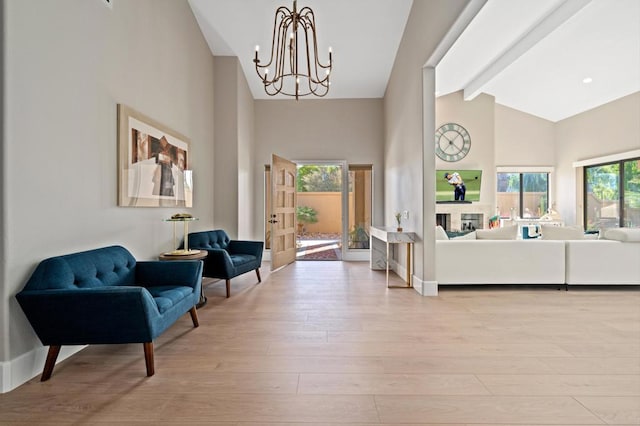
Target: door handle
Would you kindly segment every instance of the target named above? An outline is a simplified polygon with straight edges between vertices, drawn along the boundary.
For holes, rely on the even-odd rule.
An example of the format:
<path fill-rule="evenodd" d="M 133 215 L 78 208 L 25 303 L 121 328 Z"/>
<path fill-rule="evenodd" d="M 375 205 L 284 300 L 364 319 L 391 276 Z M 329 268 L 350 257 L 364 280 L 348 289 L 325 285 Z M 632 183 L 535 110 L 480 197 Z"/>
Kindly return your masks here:
<path fill-rule="evenodd" d="M 273 224 L 274 223 L 278 223 L 278 220 L 272 219 L 271 218 L 268 222 Z"/>

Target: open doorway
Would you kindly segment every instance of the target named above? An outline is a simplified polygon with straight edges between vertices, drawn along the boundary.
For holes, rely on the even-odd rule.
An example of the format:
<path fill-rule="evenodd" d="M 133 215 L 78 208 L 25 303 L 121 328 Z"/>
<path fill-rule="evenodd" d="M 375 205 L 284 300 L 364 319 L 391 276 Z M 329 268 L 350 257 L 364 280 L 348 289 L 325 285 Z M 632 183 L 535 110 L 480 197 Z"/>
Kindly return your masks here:
<path fill-rule="evenodd" d="M 295 234 L 296 260 L 369 260 L 369 230 L 372 219 L 373 170 L 371 164 L 348 164 L 343 161 L 296 161 L 296 230 Z M 271 211 L 271 168 L 265 165 L 265 212 Z M 268 213 L 265 216 L 265 248 L 270 250 L 270 227 Z"/>
<path fill-rule="evenodd" d="M 339 162 L 298 162 L 297 173 L 297 205 L 296 209 L 297 219 L 297 260 L 342 260 L 343 200 L 343 181 L 344 165 Z"/>

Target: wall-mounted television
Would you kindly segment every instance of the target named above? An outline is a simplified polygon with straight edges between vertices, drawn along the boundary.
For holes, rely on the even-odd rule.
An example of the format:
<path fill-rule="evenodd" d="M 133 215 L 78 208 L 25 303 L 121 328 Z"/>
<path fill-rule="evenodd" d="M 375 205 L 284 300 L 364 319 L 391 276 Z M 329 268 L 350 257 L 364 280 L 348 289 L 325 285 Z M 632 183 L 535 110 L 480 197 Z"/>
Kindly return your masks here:
<path fill-rule="evenodd" d="M 457 200 L 460 202 L 476 202 L 480 201 L 480 195 L 482 175 L 482 170 L 464 170 L 454 168 L 446 170 L 436 170 L 436 202 L 456 202 L 456 190 L 455 186 L 449 183 L 444 177 L 446 173 L 453 174 L 458 173 L 462 179 L 466 188 L 464 200 Z"/>

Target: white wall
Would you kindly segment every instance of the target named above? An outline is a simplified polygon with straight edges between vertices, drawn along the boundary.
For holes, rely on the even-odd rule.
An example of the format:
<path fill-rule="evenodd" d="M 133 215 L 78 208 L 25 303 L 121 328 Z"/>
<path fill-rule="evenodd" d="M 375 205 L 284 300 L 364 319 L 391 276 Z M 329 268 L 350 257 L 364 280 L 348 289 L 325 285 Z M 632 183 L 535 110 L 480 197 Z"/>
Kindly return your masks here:
<path fill-rule="evenodd" d="M 577 194 L 583 188 L 577 188 L 576 170 L 572 166 L 573 162 L 583 160 L 640 149 L 640 92 L 632 94 L 596 108 L 558 122 L 555 126 L 556 137 L 557 204 L 558 210 L 566 223 L 571 224 L 580 223 L 583 205 L 579 204 Z"/>
<path fill-rule="evenodd" d="M 114 244 L 124 245 L 139 259 L 152 259 L 172 247 L 172 227 L 162 220 L 176 211 L 168 208 L 117 208 L 116 139 L 116 103 L 125 104 L 190 138 L 195 187 L 193 214 L 199 218 L 198 227 L 211 227 L 213 222 L 213 197 L 209 183 L 213 181 L 213 59 L 186 0 L 152 0 L 116 1 L 111 10 L 100 1 L 74 0 L 39 1 L 5 0 L 3 26 L 5 33 L 4 71 L 5 97 L 3 146 L 3 214 L 2 243 L 4 268 L 1 282 L 3 298 L 0 302 L 0 360 L 5 373 L 12 369 L 12 361 L 23 360 L 40 349 L 40 343 L 13 297 L 23 286 L 38 262 L 47 257 Z M 22 379 L 14 371 L 11 386 Z M 6 390 L 8 380 L 5 374 L 0 383 Z M 34 375 L 42 368 L 42 364 L 33 365 Z"/>
<path fill-rule="evenodd" d="M 381 99 L 365 99 L 331 100 L 255 100 L 255 184 L 254 201 L 255 205 L 254 226 L 258 233 L 255 238 L 264 239 L 264 164 L 271 164 L 271 153 L 296 161 L 333 160 L 345 160 L 350 163 L 363 164 L 372 164 L 374 172 L 374 200 L 373 213 L 374 221 L 381 217 L 383 197 L 382 187 L 383 151 L 383 112 Z"/>

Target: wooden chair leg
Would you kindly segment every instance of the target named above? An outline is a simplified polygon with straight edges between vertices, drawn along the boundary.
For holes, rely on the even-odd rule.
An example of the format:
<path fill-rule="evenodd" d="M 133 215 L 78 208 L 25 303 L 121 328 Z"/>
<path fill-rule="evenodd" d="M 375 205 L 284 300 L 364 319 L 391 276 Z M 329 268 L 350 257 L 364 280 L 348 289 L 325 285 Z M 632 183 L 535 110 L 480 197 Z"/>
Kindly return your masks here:
<path fill-rule="evenodd" d="M 226 282 L 226 297 L 229 298 L 230 296 L 230 279 L 227 279 Z"/>
<path fill-rule="evenodd" d="M 146 342 L 143 343 L 147 376 L 153 376 L 155 372 L 154 369 L 154 355 L 153 342 Z"/>
<path fill-rule="evenodd" d="M 44 368 L 41 378 L 42 382 L 46 381 L 50 378 L 62 345 L 51 345 L 49 348 Z"/>
<path fill-rule="evenodd" d="M 189 311 L 194 327 L 195 328 L 197 328 L 199 326 L 199 322 L 198 318 L 197 311 L 196 307 L 194 305 Z"/>
<path fill-rule="evenodd" d="M 261 282 L 261 278 L 259 268 L 258 268 L 254 271 L 256 271 L 256 273 L 258 280 L 259 284 Z"/>

